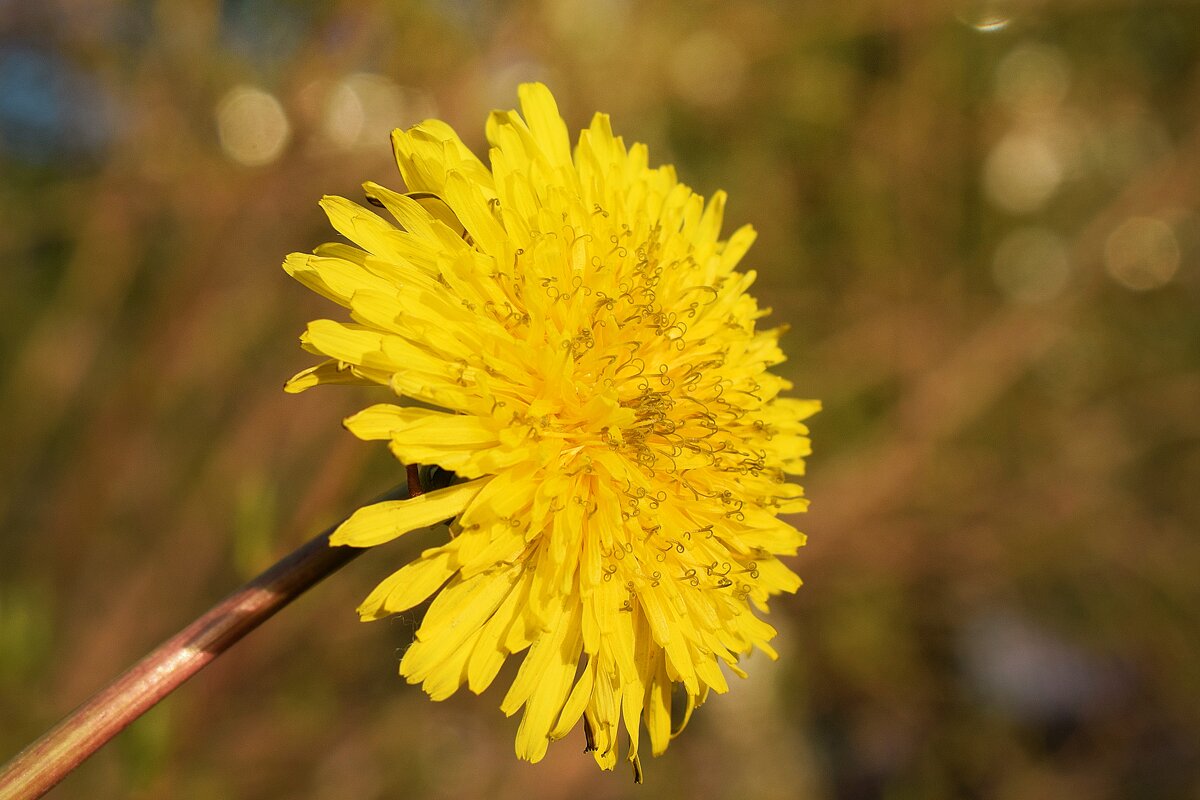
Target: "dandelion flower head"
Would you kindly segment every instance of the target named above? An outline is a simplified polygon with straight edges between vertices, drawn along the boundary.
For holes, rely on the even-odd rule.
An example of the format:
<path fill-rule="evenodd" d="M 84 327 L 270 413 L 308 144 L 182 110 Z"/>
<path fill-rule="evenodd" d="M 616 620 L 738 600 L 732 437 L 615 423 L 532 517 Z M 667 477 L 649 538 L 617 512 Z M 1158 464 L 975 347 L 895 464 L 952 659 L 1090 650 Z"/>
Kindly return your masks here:
<path fill-rule="evenodd" d="M 791 384 L 767 369 L 783 361 L 778 329 L 758 330 L 756 321 L 767 314 L 747 292 L 755 275 L 735 269 L 755 237 L 748 225 L 721 239 L 724 192 L 706 200 L 678 181 L 672 166 L 649 167 L 647 148 L 613 135 L 607 115 L 597 113 L 574 147 L 549 89 L 528 83 L 519 89 L 521 111 L 493 112 L 486 123 L 490 168 L 473 155 L 449 126 L 435 119 L 392 134 L 395 157 L 408 193 L 366 183 L 367 197 L 393 220 L 337 196 L 321 201 L 334 228 L 348 240 L 287 257 L 284 268 L 301 283 L 349 310 L 350 321 L 319 320 L 309 323 L 301 344 L 325 360 L 290 379 L 290 392 L 328 383 L 387 386 L 402 402 L 371 406 L 344 421 L 354 436 L 386 442 L 400 462 L 438 466 L 457 475 L 456 483 L 414 498 L 364 506 L 335 533 L 333 544 L 367 548 L 452 518 L 448 539 L 385 579 L 357 609 L 363 620 L 384 618 L 433 599 L 400 665 L 401 674 L 437 701 L 465 685 L 476 694 L 488 688 L 510 655 L 523 658 L 500 707 L 508 716 L 524 709 L 515 742 L 518 757 L 535 762 L 582 719 L 588 746 L 601 768 L 612 769 L 622 748 L 639 776 L 644 730 L 651 752 L 659 755 L 710 693 L 728 691 L 727 673 L 745 677 L 741 662 L 755 648 L 772 658 L 775 629 L 763 619 L 771 595 L 796 591 L 801 581 L 778 557 L 795 554 L 805 539 L 782 515 L 805 510 L 802 488 L 786 477 L 803 473 L 809 442 L 803 420 L 819 408 L 815 401 L 780 397 Z"/>

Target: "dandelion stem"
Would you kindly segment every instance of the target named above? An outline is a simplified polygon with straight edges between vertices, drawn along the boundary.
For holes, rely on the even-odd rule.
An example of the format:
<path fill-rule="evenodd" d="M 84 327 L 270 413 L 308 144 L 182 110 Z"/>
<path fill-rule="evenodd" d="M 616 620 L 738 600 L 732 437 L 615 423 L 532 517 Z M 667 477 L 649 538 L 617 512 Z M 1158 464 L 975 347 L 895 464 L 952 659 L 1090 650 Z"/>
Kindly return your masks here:
<path fill-rule="evenodd" d="M 25 800 L 42 796 L 109 740 L 230 647 L 300 595 L 362 553 L 360 548 L 330 546 L 329 539 L 336 525 L 301 546 L 254 579 L 242 586 L 148 655 L 82 705 L 0 769 L 0 800 Z M 377 500 L 401 499 L 410 496 L 407 485 L 393 490 Z"/>
<path fill-rule="evenodd" d="M 408 492 L 410 497 L 416 497 L 424 493 L 420 478 L 420 466 L 416 464 L 408 464 L 406 467 Z"/>

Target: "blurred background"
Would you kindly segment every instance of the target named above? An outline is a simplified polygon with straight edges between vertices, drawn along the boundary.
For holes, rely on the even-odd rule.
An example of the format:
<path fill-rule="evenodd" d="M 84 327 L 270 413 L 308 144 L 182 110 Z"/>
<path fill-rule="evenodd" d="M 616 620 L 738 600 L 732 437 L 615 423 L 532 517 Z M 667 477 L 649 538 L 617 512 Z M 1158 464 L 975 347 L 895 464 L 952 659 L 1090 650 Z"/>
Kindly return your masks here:
<path fill-rule="evenodd" d="M 751 678 L 709 702 L 665 757 L 646 762 L 647 787 L 596 769 L 577 731 L 534 767 L 511 756 L 517 721 L 499 714 L 500 691 L 435 704 L 394 674 L 416 618 L 360 625 L 356 602 L 437 533 L 374 550 L 300 600 L 104 749 L 51 794 L 63 798 L 709 797 L 714 798 L 1200 798 L 1200 7 L 1191 2 L 718 2 L 603 0 L 316 2 L 273 0 L 0 0 L 0 759 L 6 759 L 142 654 L 282 554 L 403 477 L 384 449 L 352 439 L 339 420 L 383 395 L 335 387 L 287 397 L 282 381 L 313 361 L 296 346 L 305 322 L 336 310 L 280 271 L 283 256 L 333 238 L 316 202 L 325 192 L 360 199 L 364 179 L 399 187 L 386 134 L 436 114 L 481 153 L 486 112 L 513 106 L 518 81 L 547 80 L 575 131 L 598 109 L 701 193 L 729 190 L 728 228 L 752 221 L 761 236 L 743 264 L 760 272 L 756 293 L 790 329 L 782 372 L 827 409 L 813 421 L 808 547 L 794 563 L 807 586 L 772 606 L 782 660 L 749 659 Z"/>

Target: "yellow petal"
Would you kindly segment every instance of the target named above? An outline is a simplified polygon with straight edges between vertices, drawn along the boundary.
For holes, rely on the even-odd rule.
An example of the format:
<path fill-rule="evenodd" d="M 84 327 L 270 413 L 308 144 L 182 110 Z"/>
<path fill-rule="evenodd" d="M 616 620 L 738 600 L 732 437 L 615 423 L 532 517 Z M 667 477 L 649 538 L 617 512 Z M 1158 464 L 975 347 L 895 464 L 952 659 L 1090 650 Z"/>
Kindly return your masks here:
<path fill-rule="evenodd" d="M 501 704 L 501 710 L 510 717 L 528 700 L 548 667 L 561 657 L 560 650 L 570 628 L 579 628 L 575 618 L 578 613 L 572 598 L 558 598 L 558 602 L 547 614 L 545 631 L 535 639 L 513 683 Z"/>
<path fill-rule="evenodd" d="M 555 631 L 553 638 L 557 645 L 548 664 L 542 668 L 540 678 L 527 701 L 516 739 L 517 756 L 536 764 L 545 754 L 551 737 L 551 728 L 559 718 L 572 685 L 579 658 L 579 629 L 576 613 L 569 612 L 563 616 L 566 629 L 560 638 Z"/>
<path fill-rule="evenodd" d="M 391 136 L 397 165 L 409 190 L 438 193 L 442 190 L 447 169 L 456 169 L 468 175 L 471 180 L 486 188 L 491 188 L 492 177 L 489 171 L 462 142 L 453 128 L 441 121 L 430 119 L 419 124 L 407 131 L 395 130 Z"/>
<path fill-rule="evenodd" d="M 443 447 L 476 449 L 497 443 L 494 429 L 484 420 L 471 416 L 450 414 L 421 408 L 404 407 L 388 404 L 380 404 L 369 407 L 346 419 L 343 424 L 355 435 L 364 440 L 391 440 L 401 453 L 406 445 L 420 446 L 435 449 Z"/>
<path fill-rule="evenodd" d="M 666 672 L 665 662 L 660 652 L 655 659 L 653 676 L 647 687 L 647 701 L 645 715 L 645 720 L 651 743 L 651 748 L 654 755 L 661 755 L 668 747 L 671 734 L 671 702 L 672 684 Z"/>
<path fill-rule="evenodd" d="M 356 325 L 340 323 L 330 320 L 316 320 L 309 323 L 301 341 L 316 351 L 345 363 L 394 372 L 398 366 L 384 351 L 384 341 L 388 338 L 398 338 Z"/>
<path fill-rule="evenodd" d="M 382 502 L 360 508 L 333 533 L 330 544 L 357 547 L 369 547 L 384 543 L 410 531 L 432 525 L 457 515 L 486 484 L 487 480 L 477 480 L 441 489 L 404 500 Z"/>
<path fill-rule="evenodd" d="M 518 93 L 524 118 L 550 164 L 556 167 L 571 166 L 570 146 L 567 128 L 561 117 L 555 100 L 547 87 L 540 83 L 525 83 L 518 86 Z"/>
<path fill-rule="evenodd" d="M 365 386 L 382 384 L 387 385 L 389 377 L 387 373 L 354 368 L 336 359 L 330 359 L 319 364 L 301 371 L 291 378 L 285 385 L 285 392 L 298 393 L 318 385 L 328 384 L 357 385 Z"/>
<path fill-rule="evenodd" d="M 590 657 L 575 685 L 563 706 L 557 724 L 549 734 L 551 739 L 560 739 L 564 737 L 571 731 L 582 716 L 592 693 L 595 671 L 594 659 Z"/>
<path fill-rule="evenodd" d="M 412 413 L 422 410 L 402 407 L 389 404 L 378 404 L 369 407 L 345 419 L 343 423 L 346 428 L 357 437 L 364 440 L 383 440 L 390 439 L 393 432 L 409 423 Z"/>
<path fill-rule="evenodd" d="M 401 254 L 393 247 L 399 232 L 393 225 L 364 207 L 344 198 L 330 195 L 322 198 L 320 204 L 334 228 L 352 242 L 370 253 L 398 258 Z"/>
<path fill-rule="evenodd" d="M 482 629 L 476 629 L 474 633 L 436 669 L 432 671 L 422 683 L 422 689 L 435 701 L 445 700 L 454 694 L 466 679 L 466 666 L 471 653 L 482 633 Z"/>
<path fill-rule="evenodd" d="M 463 240 L 460 232 L 430 211 L 430 207 L 412 196 L 396 192 L 373 182 L 367 182 L 363 186 L 369 196 L 376 198 L 397 220 L 404 230 L 412 234 L 423 243 L 439 250 L 467 250 L 468 246 Z M 456 219 L 455 226 L 461 227 Z M 440 204 L 444 206 L 444 202 L 439 200 Z"/>
<path fill-rule="evenodd" d="M 503 227 L 492 212 L 488 197 L 475 185 L 458 172 L 452 172 L 447 175 L 444 194 L 446 200 L 473 239 L 485 253 L 507 260 L 510 247 Z"/>
<path fill-rule="evenodd" d="M 420 558 L 394 573 L 378 585 L 357 609 L 362 621 L 371 621 L 405 611 L 421 603 L 445 583 L 456 570 L 454 559 L 456 547 L 453 542 L 445 546 L 426 550 Z"/>
<path fill-rule="evenodd" d="M 436 596 L 417 633 L 417 641 L 409 648 L 401 662 L 401 673 L 412 682 L 422 682 L 435 671 L 449 668 L 456 678 L 465 679 L 466 659 L 465 655 L 461 666 L 455 666 L 454 656 L 469 638 L 477 633 L 511 592 L 520 572 L 519 568 L 514 567 L 487 574 L 481 574 L 465 580 L 456 577 Z"/>
<path fill-rule="evenodd" d="M 473 651 L 468 666 L 469 689 L 477 694 L 483 692 L 491 683 L 509 654 L 514 651 L 505 640 L 506 635 L 515 622 L 523 612 L 529 584 L 528 579 L 520 579 L 493 615 L 482 628 L 482 634 Z"/>
<path fill-rule="evenodd" d="M 358 291 L 368 289 L 394 295 L 396 287 L 386 280 L 372 273 L 360 264 L 340 258 L 321 257 L 313 255 L 295 253 L 288 256 L 283 265 L 285 271 L 306 286 L 345 307 L 350 307 L 350 298 Z"/>

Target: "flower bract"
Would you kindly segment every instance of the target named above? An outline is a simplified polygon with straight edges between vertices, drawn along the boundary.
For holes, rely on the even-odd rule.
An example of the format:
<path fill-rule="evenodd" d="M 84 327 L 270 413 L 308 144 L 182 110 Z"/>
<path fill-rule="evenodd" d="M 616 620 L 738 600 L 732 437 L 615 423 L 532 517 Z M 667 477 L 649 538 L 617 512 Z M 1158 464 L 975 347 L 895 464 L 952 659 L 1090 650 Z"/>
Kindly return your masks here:
<path fill-rule="evenodd" d="M 802 488 L 786 478 L 802 474 L 810 443 L 803 420 L 819 408 L 815 401 L 780 397 L 791 384 L 768 369 L 784 360 L 777 329 L 758 329 L 765 313 L 747 292 L 756 275 L 736 269 L 755 236 L 747 226 L 722 239 L 723 192 L 706 200 L 679 182 L 671 166 L 650 167 L 646 148 L 613 135 L 607 115 L 596 114 L 573 148 L 551 92 L 539 83 L 519 87 L 521 111 L 493 112 L 486 123 L 490 167 L 479 160 L 447 124 L 434 119 L 393 134 L 394 153 L 407 193 L 365 183 L 367 196 L 391 218 L 336 196 L 321 201 L 333 226 L 346 240 L 287 257 L 285 269 L 305 285 L 348 310 L 349 320 L 314 320 L 301 338 L 304 348 L 326 359 L 290 380 L 290 392 L 328 383 L 388 386 L 400 401 L 370 406 L 344 422 L 361 439 L 382 441 L 405 464 L 436 465 L 457 475 L 455 484 L 413 498 L 360 508 L 334 535 L 333 544 L 368 548 L 452 518 L 448 539 L 382 581 L 357 610 L 364 621 L 382 618 L 433 600 L 400 664 L 401 674 L 439 700 L 465 685 L 476 694 L 489 687 L 510 655 L 522 658 L 500 707 L 508 715 L 524 710 L 515 740 L 517 756 L 534 762 L 582 720 L 595 760 L 606 769 L 625 756 L 640 774 L 639 753 L 660 754 L 710 692 L 724 693 L 753 648 L 773 657 L 774 628 L 764 620 L 771 595 L 797 590 L 800 580 L 778 557 L 794 555 L 805 539 L 783 515 L 805 510 Z"/>

